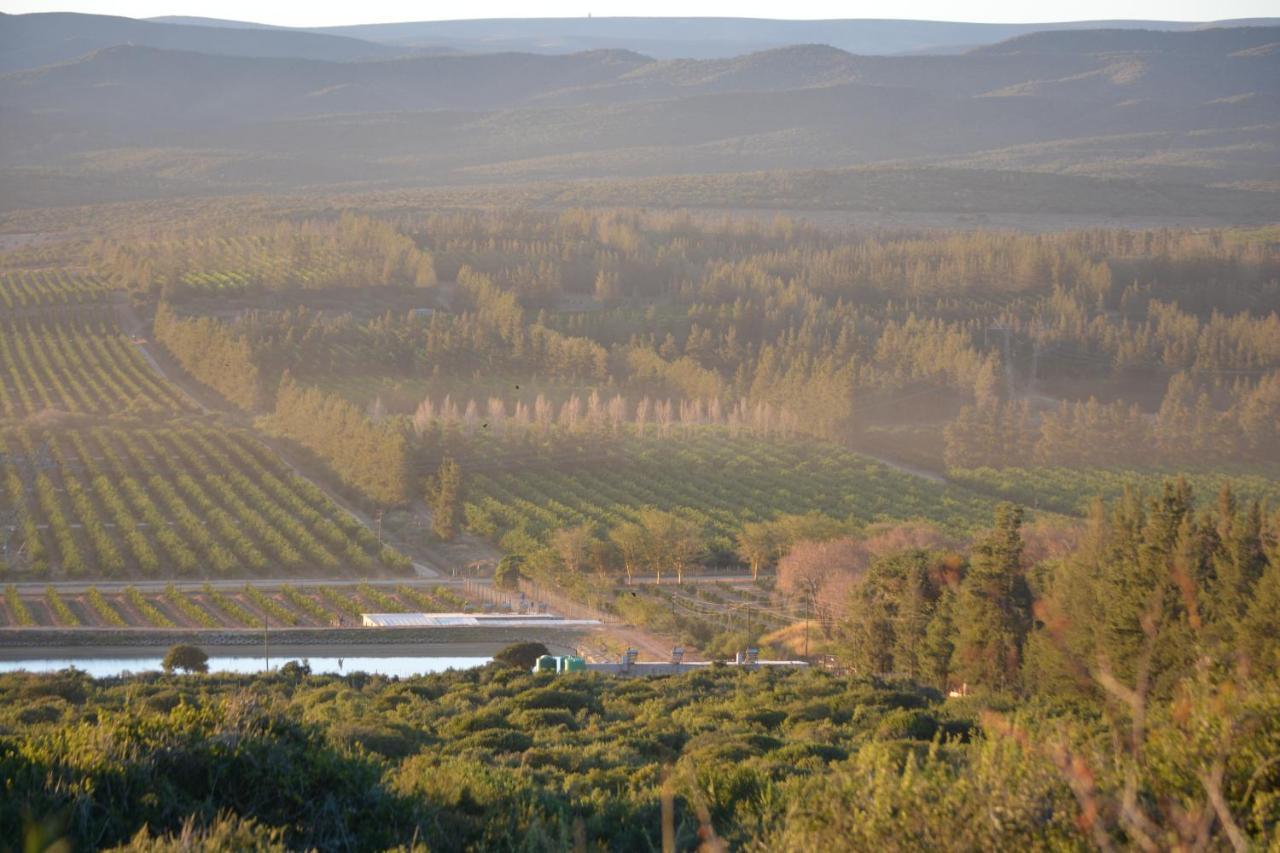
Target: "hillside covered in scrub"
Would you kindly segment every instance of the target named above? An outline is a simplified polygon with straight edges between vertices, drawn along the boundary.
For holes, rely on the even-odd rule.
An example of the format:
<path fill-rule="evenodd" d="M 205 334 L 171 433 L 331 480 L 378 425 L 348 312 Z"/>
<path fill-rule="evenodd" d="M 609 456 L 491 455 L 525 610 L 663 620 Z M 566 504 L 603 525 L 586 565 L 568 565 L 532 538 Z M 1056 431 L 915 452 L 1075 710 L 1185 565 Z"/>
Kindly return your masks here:
<path fill-rule="evenodd" d="M 1109 719 L 1079 705 L 1044 702 L 1016 709 L 997 703 L 949 699 L 909 684 L 845 678 L 821 672 L 736 672 L 724 667 L 682 677 L 628 680 L 586 675 L 540 676 L 498 666 L 401 681 L 361 675 L 315 676 L 291 663 L 267 677 L 147 675 L 96 681 L 78 673 L 0 676 L 0 772 L 9 782 L 0 812 L 0 834 L 36 849 L 62 838 L 76 845 L 151 850 L 179 849 L 174 836 L 229 848 L 405 849 L 466 850 L 659 849 L 668 838 L 676 849 L 802 850 L 834 845 L 864 849 L 1071 849 L 1109 838 L 1121 840 L 1122 808 L 1142 808 L 1142 818 L 1172 839 L 1172 820 L 1196 817 L 1198 762 L 1209 761 L 1218 789 L 1241 817 L 1240 833 L 1263 840 L 1277 810 L 1275 776 L 1252 774 L 1253 758 L 1275 748 L 1280 709 L 1273 683 L 1228 694 L 1198 683 L 1173 702 L 1152 705 L 1148 738 L 1112 759 Z M 1229 728 L 1231 752 L 1215 753 Z M 1122 805 L 1136 791 L 1142 806 Z"/>

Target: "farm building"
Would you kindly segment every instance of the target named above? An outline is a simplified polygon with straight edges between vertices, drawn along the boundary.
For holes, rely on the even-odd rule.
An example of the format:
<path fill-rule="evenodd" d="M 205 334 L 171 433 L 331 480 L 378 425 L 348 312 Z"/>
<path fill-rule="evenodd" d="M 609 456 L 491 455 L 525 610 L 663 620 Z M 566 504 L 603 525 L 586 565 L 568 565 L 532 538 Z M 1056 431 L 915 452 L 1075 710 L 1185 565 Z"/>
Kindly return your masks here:
<path fill-rule="evenodd" d="M 566 627 L 596 627 L 601 624 L 595 620 L 567 619 L 558 616 L 541 614 L 483 614 L 461 613 L 361 613 L 361 624 L 365 627 L 392 628 L 441 628 L 460 627 L 530 628 L 547 627 L 555 628 Z"/>

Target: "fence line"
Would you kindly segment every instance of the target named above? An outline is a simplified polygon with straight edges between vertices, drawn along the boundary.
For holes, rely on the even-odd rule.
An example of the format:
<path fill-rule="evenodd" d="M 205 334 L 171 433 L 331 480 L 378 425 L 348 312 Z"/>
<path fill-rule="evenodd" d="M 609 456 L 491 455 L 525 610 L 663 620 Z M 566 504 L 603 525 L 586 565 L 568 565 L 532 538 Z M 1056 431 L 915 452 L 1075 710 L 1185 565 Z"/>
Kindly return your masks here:
<path fill-rule="evenodd" d="M 532 602 L 546 603 L 548 607 L 566 617 L 578 619 L 591 619 L 607 623 L 616 623 L 620 620 L 615 616 L 580 602 L 575 601 L 542 585 L 522 578 L 519 582 L 519 590 Z"/>
<path fill-rule="evenodd" d="M 463 583 L 463 591 L 466 596 L 500 608 L 518 612 L 549 610 L 568 618 L 597 620 L 603 622 L 618 623 L 617 617 L 582 603 L 573 600 L 542 585 L 524 579 L 520 580 L 518 590 L 512 591 L 499 589 L 492 584 L 473 579 L 466 579 Z"/>

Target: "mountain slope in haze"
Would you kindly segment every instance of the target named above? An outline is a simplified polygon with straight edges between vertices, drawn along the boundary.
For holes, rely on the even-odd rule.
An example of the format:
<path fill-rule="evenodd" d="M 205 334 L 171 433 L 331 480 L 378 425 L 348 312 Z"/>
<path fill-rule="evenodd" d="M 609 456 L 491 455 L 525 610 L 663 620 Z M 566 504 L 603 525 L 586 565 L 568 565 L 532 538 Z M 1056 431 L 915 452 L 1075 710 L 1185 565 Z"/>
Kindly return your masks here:
<path fill-rule="evenodd" d="M 819 45 L 796 46 L 722 60 L 658 60 L 621 50 L 565 55 L 507 54 L 418 57 L 366 63 L 232 57 L 121 46 L 55 66 L 0 75 L 0 165 L 26 198 L 38 198 L 40 181 L 123 186 L 131 181 L 177 192 L 250 187 L 429 185 L 827 169 L 890 164 L 896 167 L 945 164 L 985 170 L 1047 171 L 1178 182 L 1280 184 L 1280 29 L 1237 28 L 1179 33 L 1112 31 L 1042 33 L 956 56 L 866 57 Z"/>
<path fill-rule="evenodd" d="M 627 51 L 596 51 L 571 55 L 501 54 L 420 57 L 371 62 L 341 62 L 231 57 L 130 46 L 105 49 L 72 62 L 0 76 L 0 106 L 12 115 L 53 112 L 90 121 L 103 115 L 148 126 L 200 122 L 236 124 L 279 117 L 453 109 L 479 111 L 516 107 L 567 106 L 610 107 L 633 101 L 664 100 L 732 92 L 760 93 L 840 86 L 881 87 L 948 98 L 1035 96 L 1116 104 L 1141 102 L 1184 109 L 1217 100 L 1280 95 L 1280 50 L 1268 49 L 1280 42 L 1280 27 L 1209 30 L 1193 33 L 1046 33 L 955 57 L 860 57 L 822 45 L 790 47 L 724 60 L 656 60 Z"/>
<path fill-rule="evenodd" d="M 201 16 L 166 15 L 140 19 L 155 23 L 210 27 L 218 27 L 235 29 L 291 30 L 296 28 L 246 21 L 241 21 Z"/>
<path fill-rule="evenodd" d="M 234 28 L 166 24 L 120 17 L 66 13 L 40 13 L 13 15 L 0 13 L 0 72 L 34 68 L 67 61 L 104 48 L 127 45 L 245 57 L 288 57 L 332 61 L 368 60 L 406 55 L 407 50 L 345 36 L 284 29 Z"/>
<path fill-rule="evenodd" d="M 1059 23 L 1005 24 L 877 19 L 789 20 L 738 18 L 654 18 L 592 17 L 588 18 L 497 19 L 394 23 L 322 28 L 314 30 L 392 44 L 448 46 L 473 52 L 508 50 L 563 53 L 597 49 L 628 49 L 662 59 L 687 58 L 701 59 L 724 58 L 788 45 L 818 43 L 861 55 L 956 52 L 1034 32 L 1065 29 L 1110 29 L 1193 30 L 1216 26 L 1276 25 L 1280 19 L 1217 22 L 1210 24 L 1163 21 L 1092 21 Z"/>
<path fill-rule="evenodd" d="M 0 76 L 0 104 L 8 111 L 42 113 L 52 106 L 60 113 L 89 120 L 106 119 L 148 128 L 233 123 L 308 115 L 349 114 L 446 109 L 485 110 L 513 106 L 559 91 L 587 87 L 618 78 L 653 61 L 633 53 L 604 51 L 570 55 L 505 54 L 426 57 L 369 62 L 325 62 L 317 60 L 246 58 L 128 46 L 104 49 L 72 62 Z"/>

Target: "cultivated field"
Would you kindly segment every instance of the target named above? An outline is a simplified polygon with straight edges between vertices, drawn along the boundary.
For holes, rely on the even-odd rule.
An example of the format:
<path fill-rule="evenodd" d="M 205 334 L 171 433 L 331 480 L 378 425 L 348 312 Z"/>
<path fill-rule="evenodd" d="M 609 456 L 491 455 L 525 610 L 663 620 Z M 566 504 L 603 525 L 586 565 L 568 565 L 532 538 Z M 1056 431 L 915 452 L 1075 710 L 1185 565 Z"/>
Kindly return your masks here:
<path fill-rule="evenodd" d="M 50 316 L 0 320 L 0 418 L 19 418 L 52 411 L 79 414 L 146 414 L 186 412 L 193 407 L 174 389 L 153 373 L 136 347 L 121 332 L 116 323 L 85 313 L 75 317 L 57 313 Z"/>
<path fill-rule="evenodd" d="M 0 628 L 43 627 L 84 628 L 173 628 L 196 629 L 283 627 L 333 627 L 358 625 L 361 612 L 445 612 L 462 610 L 467 603 L 449 588 L 402 584 L 378 584 L 297 586 L 293 585 L 226 587 L 207 583 L 199 588 L 168 586 L 162 592 L 131 587 L 103 591 L 94 586 L 64 592 L 51 585 L 42 592 L 20 592 L 17 587 L 8 586 L 0 606 Z"/>
<path fill-rule="evenodd" d="M 408 571 L 408 560 L 378 542 L 359 522 L 337 508 L 318 488 L 295 475 L 247 432 L 183 422 L 168 426 L 46 430 L 17 428 L 0 433 L 7 460 L 4 488 L 22 544 L 10 543 L 7 575 L 56 578 L 105 577 L 235 577 L 313 574 L 373 574 Z"/>
<path fill-rule="evenodd" d="M 0 275 L 0 577 L 11 581 L 99 579 L 209 579 L 355 575 L 372 577 L 408 574 L 411 564 L 305 478 L 300 477 L 246 429 L 232 427 L 199 412 L 183 393 L 155 370 L 140 347 L 127 336 L 103 303 L 120 296 L 118 280 L 63 268 L 14 269 Z M 63 608 L 33 600 L 29 610 L 57 622 L 158 624 L 183 612 L 175 601 L 100 600 L 111 604 L 97 609 L 72 599 Z M 248 245 L 220 247 L 228 255 L 254 256 Z M 10 607 L 8 624 L 22 624 L 19 612 Z"/>
<path fill-rule="evenodd" d="M 1095 497 L 1110 502 L 1122 496 L 1127 488 L 1152 496 L 1159 493 L 1163 483 L 1180 476 L 1189 483 L 1201 506 L 1211 506 L 1224 486 L 1229 486 L 1239 501 L 1257 500 L 1272 508 L 1280 506 L 1280 481 L 1276 471 L 1255 473 L 1226 471 L 1187 473 L 1164 471 L 1089 468 L 1083 469 L 1057 468 L 979 468 L 975 469 L 954 469 L 948 472 L 948 478 L 956 483 L 1032 507 L 1069 514 L 1083 514 Z"/>
<path fill-rule="evenodd" d="M 99 277 L 78 272 L 55 268 L 14 271 L 0 274 L 0 307 L 12 310 L 37 307 L 75 305 L 94 303 L 108 299 L 112 293 L 109 284 Z"/>
<path fill-rule="evenodd" d="M 653 438 L 628 440 L 626 452 L 604 464 L 585 464 L 565 470 L 535 466 L 504 472 L 473 473 L 468 480 L 467 518 L 472 531 L 501 540 L 514 530 L 541 539 L 560 528 L 591 522 L 608 527 L 634 519 L 641 508 L 651 506 L 683 514 L 712 536 L 726 541 L 746 522 L 814 511 L 860 522 L 887 520 L 928 519 L 951 531 L 964 532 L 990 522 L 992 501 L 962 488 L 942 485 L 894 469 L 830 443 L 802 440 L 731 438 L 721 430 L 706 429 L 690 439 L 668 440 Z"/>

